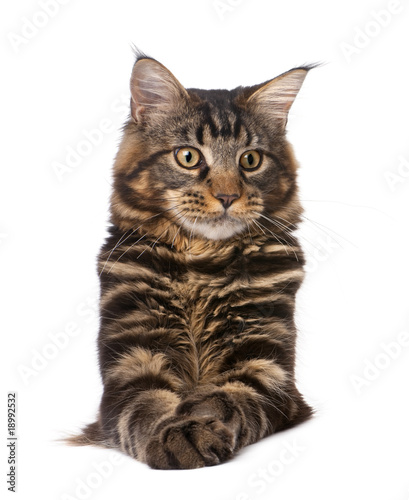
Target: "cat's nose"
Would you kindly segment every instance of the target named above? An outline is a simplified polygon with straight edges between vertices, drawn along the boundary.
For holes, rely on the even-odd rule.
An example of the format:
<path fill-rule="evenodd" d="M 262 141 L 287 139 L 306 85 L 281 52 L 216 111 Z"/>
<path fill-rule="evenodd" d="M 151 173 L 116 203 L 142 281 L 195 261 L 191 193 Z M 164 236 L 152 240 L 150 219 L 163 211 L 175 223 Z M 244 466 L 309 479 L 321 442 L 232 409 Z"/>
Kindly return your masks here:
<path fill-rule="evenodd" d="M 217 194 L 213 196 L 220 201 L 225 209 L 227 210 L 231 205 L 235 199 L 239 198 L 239 195 L 237 194 L 228 195 L 226 194 Z"/>

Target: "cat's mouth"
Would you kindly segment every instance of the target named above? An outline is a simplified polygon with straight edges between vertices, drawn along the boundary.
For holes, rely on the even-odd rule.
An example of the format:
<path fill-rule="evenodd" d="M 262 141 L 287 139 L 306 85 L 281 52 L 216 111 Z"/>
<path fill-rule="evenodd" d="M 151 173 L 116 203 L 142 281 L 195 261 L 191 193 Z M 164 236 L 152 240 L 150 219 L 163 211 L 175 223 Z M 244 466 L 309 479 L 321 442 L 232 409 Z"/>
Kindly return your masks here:
<path fill-rule="evenodd" d="M 201 218 L 200 220 L 197 218 L 192 220 L 188 218 L 184 218 L 182 221 L 182 225 L 193 235 L 197 234 L 198 235 L 203 236 L 208 239 L 216 240 L 227 239 L 241 232 L 246 226 L 244 222 L 225 213 L 217 217 L 210 219 Z"/>

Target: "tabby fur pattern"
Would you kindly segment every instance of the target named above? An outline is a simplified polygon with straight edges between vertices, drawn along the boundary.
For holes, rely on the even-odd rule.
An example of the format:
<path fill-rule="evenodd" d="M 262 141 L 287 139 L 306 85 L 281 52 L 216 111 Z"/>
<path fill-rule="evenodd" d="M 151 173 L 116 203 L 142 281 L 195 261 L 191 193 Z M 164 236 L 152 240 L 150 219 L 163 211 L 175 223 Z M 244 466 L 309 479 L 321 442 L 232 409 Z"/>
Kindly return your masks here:
<path fill-rule="evenodd" d="M 302 218 L 296 183 L 297 164 L 285 133 L 288 112 L 311 66 L 296 68 L 262 84 L 228 90 L 185 89 L 162 64 L 140 53 L 131 76 L 131 112 L 115 162 L 110 233 L 99 255 L 99 270 L 101 283 L 99 349 L 99 360 L 104 389 L 97 420 L 69 441 L 73 444 L 91 444 L 115 448 L 157 469 L 188 469 L 219 464 L 231 458 L 239 449 L 269 435 L 307 420 L 313 412 L 296 388 L 294 377 L 296 330 L 294 322 L 295 295 L 303 280 L 304 255 L 293 232 Z"/>

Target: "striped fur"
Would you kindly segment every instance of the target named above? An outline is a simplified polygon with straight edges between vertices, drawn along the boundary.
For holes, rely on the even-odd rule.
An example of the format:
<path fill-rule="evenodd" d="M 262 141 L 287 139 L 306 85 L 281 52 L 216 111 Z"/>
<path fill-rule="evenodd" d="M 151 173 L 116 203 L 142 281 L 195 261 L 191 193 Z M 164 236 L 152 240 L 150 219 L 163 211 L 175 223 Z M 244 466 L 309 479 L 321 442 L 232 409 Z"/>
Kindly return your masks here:
<path fill-rule="evenodd" d="M 99 268 L 101 282 L 99 356 L 104 391 L 97 421 L 85 428 L 82 435 L 72 439 L 73 444 L 94 444 L 116 448 L 156 469 L 193 468 L 218 464 L 230 458 L 241 448 L 279 430 L 288 428 L 309 418 L 312 412 L 296 388 L 294 378 L 296 331 L 294 320 L 295 296 L 303 278 L 304 256 L 293 233 L 300 219 L 301 209 L 297 196 L 296 175 L 297 165 L 284 133 L 287 113 L 309 68 L 298 68 L 264 84 L 230 91 L 185 90 L 167 69 L 152 59 L 142 56 L 136 62 L 131 80 L 132 115 L 124 130 L 124 136 L 115 162 L 110 234 L 100 253 Z M 173 152 L 179 147 L 194 147 L 203 155 L 200 167 L 188 170 L 177 164 Z M 238 159 L 245 150 L 258 150 L 262 155 L 262 166 L 253 172 L 246 172 L 238 165 Z M 221 202 L 220 194 L 236 196 L 227 209 Z"/>

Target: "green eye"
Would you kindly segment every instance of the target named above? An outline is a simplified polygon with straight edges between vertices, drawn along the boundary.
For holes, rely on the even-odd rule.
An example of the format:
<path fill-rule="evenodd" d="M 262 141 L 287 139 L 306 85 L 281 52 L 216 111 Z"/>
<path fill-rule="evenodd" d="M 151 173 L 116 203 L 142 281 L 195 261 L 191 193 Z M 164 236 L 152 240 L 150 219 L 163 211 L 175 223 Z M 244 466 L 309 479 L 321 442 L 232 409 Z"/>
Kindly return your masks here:
<path fill-rule="evenodd" d="M 183 147 L 175 150 L 175 156 L 177 163 L 181 166 L 185 168 L 196 168 L 200 164 L 201 160 L 201 156 L 198 150 L 194 148 L 190 147 Z"/>
<path fill-rule="evenodd" d="M 257 169 L 261 164 L 261 155 L 258 151 L 254 150 L 250 150 L 245 152 L 241 155 L 239 163 L 242 168 L 248 171 L 253 171 Z"/>

